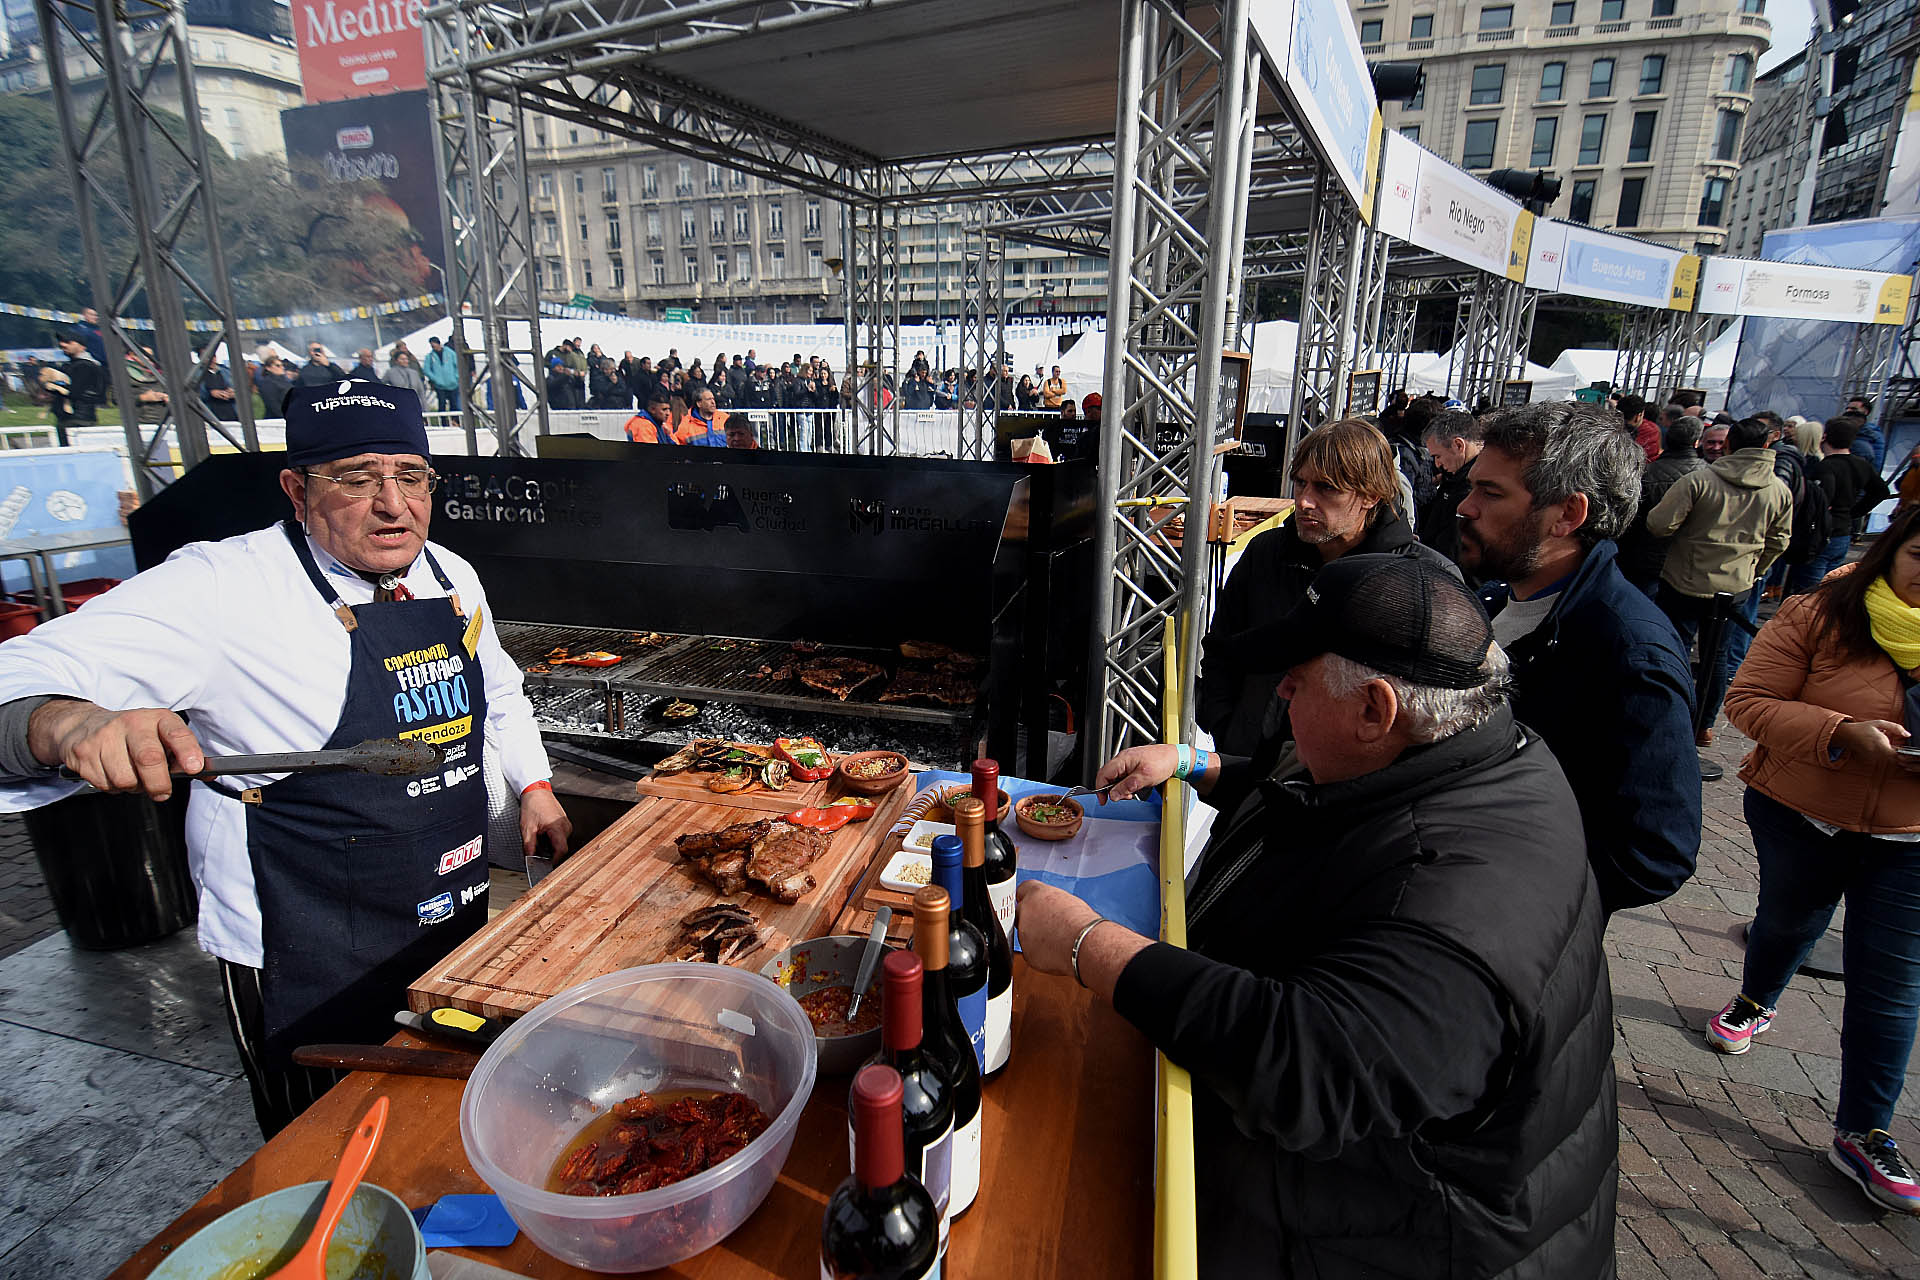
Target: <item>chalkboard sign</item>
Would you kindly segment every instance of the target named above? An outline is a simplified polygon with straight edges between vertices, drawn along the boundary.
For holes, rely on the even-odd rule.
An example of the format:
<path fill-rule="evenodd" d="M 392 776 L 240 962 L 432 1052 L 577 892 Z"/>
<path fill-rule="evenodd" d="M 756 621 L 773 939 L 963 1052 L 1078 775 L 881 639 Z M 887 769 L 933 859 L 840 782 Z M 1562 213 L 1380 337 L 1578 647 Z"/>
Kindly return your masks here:
<path fill-rule="evenodd" d="M 1380 412 L 1383 371 L 1377 369 L 1356 371 L 1349 375 L 1346 413 L 1350 416 L 1359 415 L 1376 415 Z"/>
<path fill-rule="evenodd" d="M 1509 408 L 1523 406 L 1530 403 L 1534 384 L 1531 380 L 1520 380 L 1516 379 L 1503 381 L 1499 405 L 1503 408 Z"/>
<path fill-rule="evenodd" d="M 1212 439 L 1216 450 L 1232 447 L 1238 443 L 1246 415 L 1250 388 L 1251 354 L 1228 351 L 1222 354 L 1221 377 Z"/>

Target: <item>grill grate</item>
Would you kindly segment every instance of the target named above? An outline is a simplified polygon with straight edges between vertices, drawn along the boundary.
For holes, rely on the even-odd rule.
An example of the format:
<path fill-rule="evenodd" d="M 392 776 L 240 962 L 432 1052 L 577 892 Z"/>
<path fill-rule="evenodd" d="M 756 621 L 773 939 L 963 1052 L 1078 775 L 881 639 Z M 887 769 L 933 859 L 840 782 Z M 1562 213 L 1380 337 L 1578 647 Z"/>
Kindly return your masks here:
<path fill-rule="evenodd" d="M 626 660 L 617 665 L 598 668 L 555 666 L 544 676 L 553 682 L 572 684 L 602 684 L 635 676 L 666 655 L 687 645 L 690 637 L 676 636 L 666 645 L 644 647 L 634 644 L 632 630 L 561 626 L 546 624 L 501 621 L 495 625 L 505 652 L 523 669 L 541 663 L 554 648 L 563 646 L 576 653 L 599 650 L 623 655 Z"/>

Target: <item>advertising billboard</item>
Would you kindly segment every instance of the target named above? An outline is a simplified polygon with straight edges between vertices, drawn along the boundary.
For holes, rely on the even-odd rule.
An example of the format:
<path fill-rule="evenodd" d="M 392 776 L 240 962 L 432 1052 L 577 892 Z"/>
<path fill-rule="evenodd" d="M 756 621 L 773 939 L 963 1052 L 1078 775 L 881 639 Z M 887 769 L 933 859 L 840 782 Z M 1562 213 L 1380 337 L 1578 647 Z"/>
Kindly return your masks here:
<path fill-rule="evenodd" d="M 1345 0 L 1257 0 L 1248 10 L 1251 33 L 1269 66 L 1280 68 L 1282 85 L 1295 108 L 1295 116 L 1319 146 L 1335 174 L 1366 219 L 1372 216 L 1374 205 L 1373 181 L 1382 133 L 1370 72 Z"/>
<path fill-rule="evenodd" d="M 427 79 L 420 0 L 291 0 L 291 18 L 300 59 L 304 97 L 309 105 L 426 88 Z"/>
<path fill-rule="evenodd" d="M 406 220 L 426 262 L 444 264 L 440 196 L 433 159 L 429 96 L 425 89 L 283 110 L 281 118 L 288 160 L 297 181 L 353 186 L 363 200 Z"/>

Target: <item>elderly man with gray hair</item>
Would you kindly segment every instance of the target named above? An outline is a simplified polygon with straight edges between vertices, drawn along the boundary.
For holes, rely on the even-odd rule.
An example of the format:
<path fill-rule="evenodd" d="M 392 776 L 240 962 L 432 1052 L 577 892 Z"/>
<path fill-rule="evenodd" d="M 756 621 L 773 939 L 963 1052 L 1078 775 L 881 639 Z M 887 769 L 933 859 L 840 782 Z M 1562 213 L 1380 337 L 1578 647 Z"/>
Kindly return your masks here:
<path fill-rule="evenodd" d="M 1622 576 L 1614 543 L 1636 516 L 1645 458 L 1636 441 L 1602 408 L 1551 402 L 1495 414 L 1483 422 L 1484 445 L 1472 471 L 1472 490 L 1459 506 L 1462 567 L 1490 585 L 1481 594 L 1512 663 L 1516 716 L 1540 733 L 1563 766 L 1578 800 L 1590 859 L 1607 912 L 1666 899 L 1691 876 L 1697 859 L 1701 828 L 1700 772 L 1693 749 L 1691 673 L 1680 637 L 1661 609 Z"/>
<path fill-rule="evenodd" d="M 1099 771 L 1121 798 L 1181 776 L 1221 813 L 1190 893 L 1188 950 L 1139 936 L 1064 891 L 1034 881 L 1021 886 L 1017 921 L 1026 960 L 1042 972 L 1073 973 L 1193 1076 L 1200 1273 L 1207 1277 L 1506 1276 L 1580 1280 L 1612 1274 L 1617 1141 L 1604 924 L 1572 794 L 1556 761 L 1507 706 L 1506 662 L 1476 597 L 1441 564 L 1393 554 L 1353 554 L 1327 564 L 1292 611 L 1237 641 L 1261 646 L 1291 708 L 1297 764 L 1264 778 L 1248 763 L 1176 746 L 1131 747 Z"/>

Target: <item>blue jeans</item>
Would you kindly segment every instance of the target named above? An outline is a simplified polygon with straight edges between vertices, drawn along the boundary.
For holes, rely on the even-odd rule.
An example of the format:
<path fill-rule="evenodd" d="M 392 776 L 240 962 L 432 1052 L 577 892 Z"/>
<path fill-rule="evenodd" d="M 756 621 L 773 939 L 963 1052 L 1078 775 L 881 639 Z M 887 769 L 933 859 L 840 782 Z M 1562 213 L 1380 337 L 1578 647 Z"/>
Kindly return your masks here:
<path fill-rule="evenodd" d="M 1790 595 L 1803 593 L 1814 589 L 1827 573 L 1844 562 L 1851 544 L 1849 517 L 1847 528 L 1831 537 L 1822 548 L 1815 553 L 1806 564 L 1793 567 L 1789 576 L 1786 593 Z"/>
<path fill-rule="evenodd" d="M 1827 837 L 1794 810 L 1748 788 L 1743 806 L 1760 864 L 1759 904 L 1747 944 L 1741 992 L 1767 1009 L 1775 1007 L 1791 976 L 1828 926 L 1837 904 L 1844 898 L 1848 906 L 1843 945 L 1846 993 L 1843 1017 L 1841 1087 L 1835 1127 L 1852 1133 L 1888 1128 L 1900 1095 L 1920 1013 L 1920 845 L 1879 839 L 1847 831 Z"/>

